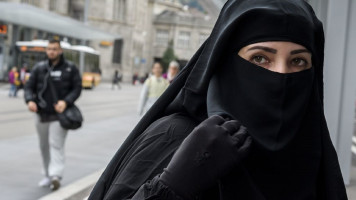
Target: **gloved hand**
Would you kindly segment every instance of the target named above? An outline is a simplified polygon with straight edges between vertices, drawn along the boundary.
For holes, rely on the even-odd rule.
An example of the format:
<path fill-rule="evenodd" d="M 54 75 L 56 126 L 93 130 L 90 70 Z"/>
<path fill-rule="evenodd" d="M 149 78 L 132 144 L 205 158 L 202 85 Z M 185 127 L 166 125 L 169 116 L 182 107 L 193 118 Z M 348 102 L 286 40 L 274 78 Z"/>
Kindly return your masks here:
<path fill-rule="evenodd" d="M 184 140 L 174 155 L 167 167 L 161 175 L 160 180 L 177 194 L 187 199 L 192 199 L 201 192 L 212 187 L 222 177 L 234 169 L 247 154 L 252 141 L 245 128 L 237 120 L 225 120 L 224 118 L 215 115 L 204 121 L 192 131 L 190 135 Z"/>

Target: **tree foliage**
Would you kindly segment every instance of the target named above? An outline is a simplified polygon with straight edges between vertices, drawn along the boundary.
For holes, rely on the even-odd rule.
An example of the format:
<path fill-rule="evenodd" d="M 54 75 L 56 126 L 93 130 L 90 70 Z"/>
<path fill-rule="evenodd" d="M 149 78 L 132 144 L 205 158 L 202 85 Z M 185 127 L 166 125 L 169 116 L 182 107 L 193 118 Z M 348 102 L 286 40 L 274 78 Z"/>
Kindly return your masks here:
<path fill-rule="evenodd" d="M 167 48 L 164 53 L 161 61 L 162 65 L 164 69 L 165 72 L 168 68 L 170 62 L 174 60 L 178 60 L 178 57 L 175 55 L 173 45 L 173 40 L 171 40 L 168 45 Z"/>

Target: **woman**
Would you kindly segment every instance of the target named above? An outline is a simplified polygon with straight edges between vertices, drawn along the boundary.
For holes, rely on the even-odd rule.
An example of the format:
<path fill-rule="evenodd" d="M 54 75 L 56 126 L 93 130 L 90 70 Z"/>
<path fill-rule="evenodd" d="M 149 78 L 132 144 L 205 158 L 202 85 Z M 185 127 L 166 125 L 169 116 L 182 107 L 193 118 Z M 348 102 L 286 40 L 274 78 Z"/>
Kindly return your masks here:
<path fill-rule="evenodd" d="M 10 84 L 9 97 L 17 97 L 18 86 L 20 86 L 19 75 L 19 73 L 17 71 L 17 67 L 12 67 L 12 68 L 8 75 L 9 82 Z"/>
<path fill-rule="evenodd" d="M 304 0 L 230 0 L 224 6 L 211 35 L 154 106 L 142 119 L 118 151 L 97 183 L 89 199 L 172 199 L 230 200 L 234 199 L 251 200 L 307 200 L 312 199 L 343 200 L 347 199 L 346 193 L 335 151 L 330 139 L 323 111 L 323 64 L 324 36 L 321 22 L 317 19 L 311 7 Z"/>
<path fill-rule="evenodd" d="M 176 61 L 171 61 L 169 64 L 168 68 L 168 72 L 164 74 L 163 73 L 163 78 L 164 78 L 170 82 L 168 83 L 171 83 L 177 75 L 179 72 L 179 63 Z"/>
<path fill-rule="evenodd" d="M 147 112 L 150 108 L 162 94 L 167 88 L 169 86 L 169 82 L 165 79 L 162 77 L 162 73 L 163 69 L 161 64 L 157 62 L 156 64 L 155 62 L 152 68 L 152 73 L 153 75 L 146 79 L 144 83 L 143 88 L 141 92 L 138 111 L 140 116 L 141 115 Z"/>

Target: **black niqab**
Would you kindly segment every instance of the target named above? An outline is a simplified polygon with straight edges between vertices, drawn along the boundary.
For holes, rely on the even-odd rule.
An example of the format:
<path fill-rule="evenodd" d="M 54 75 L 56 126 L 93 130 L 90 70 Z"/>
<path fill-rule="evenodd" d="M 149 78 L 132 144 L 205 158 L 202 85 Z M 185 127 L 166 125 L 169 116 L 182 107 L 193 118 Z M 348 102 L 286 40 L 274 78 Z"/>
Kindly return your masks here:
<path fill-rule="evenodd" d="M 295 73 L 283 74 L 271 71 L 246 61 L 235 53 L 229 55 L 224 65 L 215 74 L 209 84 L 207 100 L 207 108 L 209 116 L 216 115 L 227 115 L 242 122 L 248 129 L 254 140 L 269 150 L 278 150 L 287 145 L 292 140 L 299 130 L 305 115 L 312 89 L 313 82 L 314 68 Z"/>
<path fill-rule="evenodd" d="M 230 0 L 224 5 L 216 24 L 210 36 L 176 78 L 170 86 L 146 114 L 138 124 L 115 155 L 96 185 L 91 195 L 91 199 L 103 199 L 116 177 L 120 175 L 120 169 L 125 164 L 124 159 L 130 156 L 131 148 L 139 136 L 146 130 L 148 126 L 161 117 L 175 113 L 185 113 L 199 121 L 206 119 L 212 113 L 225 114 L 240 120 L 246 125 L 254 139 L 255 143 L 250 156 L 242 166 L 220 181 L 219 193 L 221 199 L 275 199 L 314 199 L 343 200 L 347 199 L 345 190 L 336 153 L 330 139 L 323 111 L 323 67 L 324 35 L 321 22 L 317 19 L 311 7 L 304 0 Z M 264 41 L 291 41 L 302 45 L 312 52 L 313 68 L 305 71 L 293 74 L 279 74 L 259 68 L 237 56 L 238 50 L 245 45 Z M 220 80 L 227 75 L 233 76 L 224 82 Z"/>

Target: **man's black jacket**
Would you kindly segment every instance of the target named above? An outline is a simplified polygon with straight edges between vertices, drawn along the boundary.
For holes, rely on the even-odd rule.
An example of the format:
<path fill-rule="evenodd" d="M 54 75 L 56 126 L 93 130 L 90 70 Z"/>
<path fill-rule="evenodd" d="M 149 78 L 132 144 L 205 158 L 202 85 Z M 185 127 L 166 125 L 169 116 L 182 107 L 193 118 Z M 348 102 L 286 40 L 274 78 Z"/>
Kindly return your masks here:
<path fill-rule="evenodd" d="M 27 104 L 30 101 L 34 101 L 38 106 L 40 114 L 55 114 L 53 104 L 55 104 L 48 83 L 48 79 L 45 78 L 49 70 L 51 69 L 50 75 L 58 97 L 58 100 L 64 100 L 67 104 L 69 106 L 75 102 L 75 101 L 80 95 L 82 87 L 81 84 L 81 78 L 78 70 L 76 66 L 72 63 L 66 60 L 61 56 L 60 62 L 53 67 L 49 60 L 42 61 L 38 63 L 34 66 L 32 70 L 31 75 L 25 86 L 25 100 Z M 46 102 L 46 106 L 39 106 L 40 101 L 41 97 Z"/>

